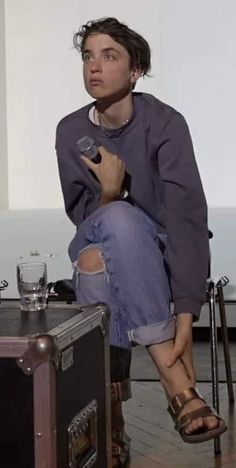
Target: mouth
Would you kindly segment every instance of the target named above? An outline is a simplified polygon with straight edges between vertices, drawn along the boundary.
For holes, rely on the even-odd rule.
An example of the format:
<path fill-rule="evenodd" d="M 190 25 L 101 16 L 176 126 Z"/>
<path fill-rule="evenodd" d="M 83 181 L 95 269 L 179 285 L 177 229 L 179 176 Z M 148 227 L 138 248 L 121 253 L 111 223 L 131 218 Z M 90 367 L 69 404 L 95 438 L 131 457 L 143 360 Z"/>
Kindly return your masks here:
<path fill-rule="evenodd" d="M 98 86 L 102 84 L 103 82 L 102 80 L 96 79 L 91 79 L 89 82 L 90 85 L 93 86 Z"/>

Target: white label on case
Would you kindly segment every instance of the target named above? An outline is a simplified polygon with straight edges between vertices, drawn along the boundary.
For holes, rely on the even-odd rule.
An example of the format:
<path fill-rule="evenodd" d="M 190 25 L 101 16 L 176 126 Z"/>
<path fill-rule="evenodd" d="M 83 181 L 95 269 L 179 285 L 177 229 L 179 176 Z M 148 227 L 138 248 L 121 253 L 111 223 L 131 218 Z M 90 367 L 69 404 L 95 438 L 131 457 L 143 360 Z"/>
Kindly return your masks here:
<path fill-rule="evenodd" d="M 74 361 L 73 360 L 73 347 L 69 347 L 69 348 L 62 352 L 61 355 L 61 368 L 63 372 L 72 366 Z"/>

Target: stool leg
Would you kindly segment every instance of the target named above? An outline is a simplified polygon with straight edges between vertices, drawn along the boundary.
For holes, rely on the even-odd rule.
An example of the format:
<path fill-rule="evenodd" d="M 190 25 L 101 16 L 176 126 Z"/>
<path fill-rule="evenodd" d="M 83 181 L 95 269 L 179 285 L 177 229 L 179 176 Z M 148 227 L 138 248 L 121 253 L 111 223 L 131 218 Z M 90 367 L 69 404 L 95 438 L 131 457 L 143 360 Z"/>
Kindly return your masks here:
<path fill-rule="evenodd" d="M 222 333 L 222 337 L 224 356 L 226 375 L 227 385 L 229 400 L 230 402 L 234 402 L 234 393 L 232 380 L 231 361 L 230 357 L 229 344 L 227 327 L 225 309 L 224 298 L 222 286 L 217 286 L 217 290 L 219 307 L 220 316 Z"/>
<path fill-rule="evenodd" d="M 208 292 L 209 296 L 209 310 L 211 342 L 211 360 L 212 382 L 212 400 L 213 406 L 217 413 L 219 413 L 219 392 L 218 371 L 218 367 L 217 344 L 217 332 L 215 310 L 215 285 L 213 281 L 210 281 Z M 221 452 L 220 441 L 220 437 L 214 439 L 214 451 L 215 455 L 220 454 Z"/>

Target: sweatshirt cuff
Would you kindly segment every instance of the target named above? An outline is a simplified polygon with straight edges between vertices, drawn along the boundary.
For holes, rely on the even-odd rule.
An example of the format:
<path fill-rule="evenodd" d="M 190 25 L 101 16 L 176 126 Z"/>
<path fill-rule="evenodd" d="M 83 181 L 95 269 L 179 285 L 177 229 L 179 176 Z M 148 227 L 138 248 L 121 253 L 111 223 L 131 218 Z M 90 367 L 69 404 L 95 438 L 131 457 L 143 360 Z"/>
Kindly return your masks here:
<path fill-rule="evenodd" d="M 199 300 L 194 298 L 179 298 L 174 300 L 174 314 L 177 315 L 181 313 L 189 313 L 193 314 L 193 321 L 195 321 L 199 320 L 202 305 L 202 301 Z"/>

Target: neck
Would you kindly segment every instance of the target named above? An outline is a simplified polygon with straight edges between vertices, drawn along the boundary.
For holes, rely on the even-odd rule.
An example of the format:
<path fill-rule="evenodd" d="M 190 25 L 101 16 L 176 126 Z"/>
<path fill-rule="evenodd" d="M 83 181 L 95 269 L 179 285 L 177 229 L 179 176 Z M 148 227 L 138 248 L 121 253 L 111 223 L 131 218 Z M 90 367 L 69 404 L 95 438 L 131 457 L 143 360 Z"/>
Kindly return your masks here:
<path fill-rule="evenodd" d="M 108 128 L 119 128 L 131 118 L 133 111 L 133 102 L 132 93 L 129 93 L 128 95 L 114 102 L 110 102 L 103 100 L 98 100 L 96 104 L 96 108 L 98 113 L 100 126 L 101 125 Z"/>

